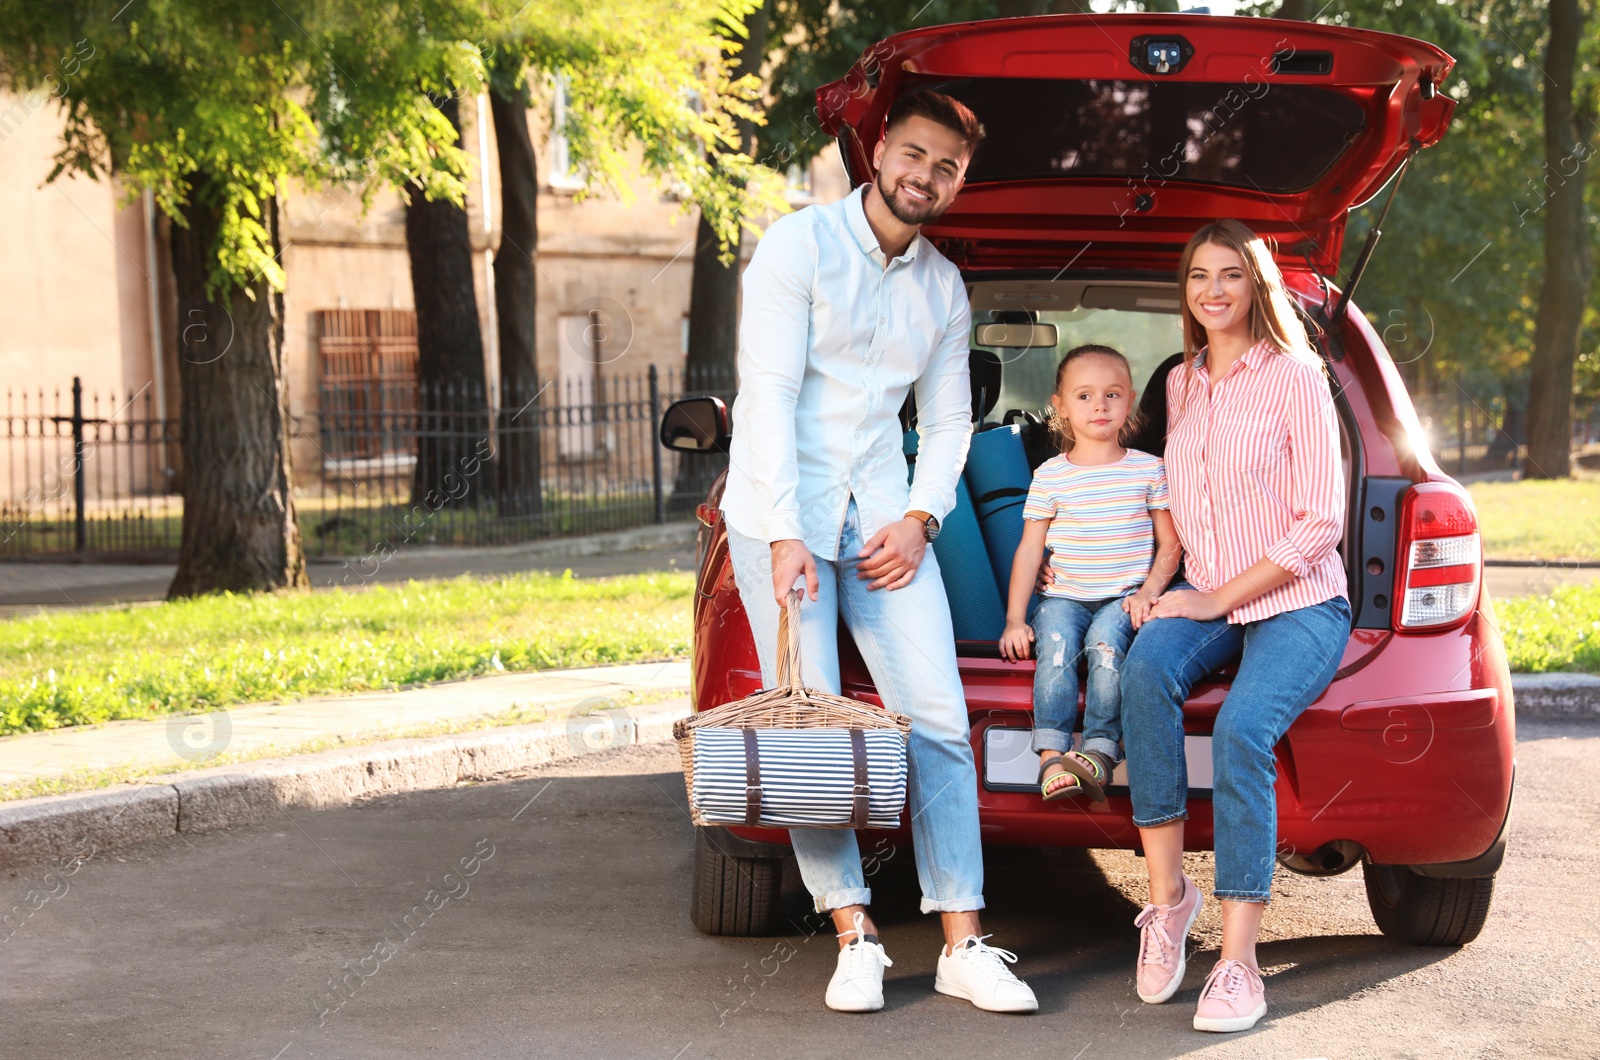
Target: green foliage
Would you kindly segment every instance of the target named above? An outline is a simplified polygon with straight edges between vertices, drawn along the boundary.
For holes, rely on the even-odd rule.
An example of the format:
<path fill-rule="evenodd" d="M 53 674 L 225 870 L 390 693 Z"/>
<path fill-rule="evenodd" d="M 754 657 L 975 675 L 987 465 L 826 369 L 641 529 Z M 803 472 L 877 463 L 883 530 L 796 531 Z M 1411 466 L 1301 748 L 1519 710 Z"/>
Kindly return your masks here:
<path fill-rule="evenodd" d="M 387 689 L 507 670 L 532 670 L 683 656 L 688 651 L 693 576 L 675 573 L 590 580 L 531 573 L 484 582 L 468 579 L 349 591 L 247 596 L 225 594 L 138 608 L 55 614 L 0 623 L 0 734 L 322 694 Z"/>
<path fill-rule="evenodd" d="M 1600 584 L 1558 587 L 1552 595 L 1521 597 L 1495 603 L 1496 611 L 1505 639 L 1508 658 L 1513 672 L 1600 672 Z"/>
<path fill-rule="evenodd" d="M 676 194 L 685 207 L 698 206 L 726 248 L 753 216 L 786 210 L 781 177 L 742 151 L 738 121 L 763 122 L 758 76 L 735 76 L 745 17 L 759 6 L 758 0 L 558 0 L 526 5 L 520 0 L 503 0 L 490 29 L 496 76 L 512 87 L 525 82 L 535 96 L 544 95 L 555 77 L 565 82 L 570 103 L 564 125 L 574 171 L 591 187 L 632 199 L 627 183 L 636 163 L 661 186 Z"/>
<path fill-rule="evenodd" d="M 1545 81 L 1539 69 L 1548 25 L 1544 6 L 1521 0 L 1470 0 L 1462 4 L 1411 0 L 1354 0 L 1328 10 L 1325 21 L 1415 36 L 1439 45 L 1459 61 L 1443 90 L 1459 102 L 1452 124 L 1441 144 L 1421 153 L 1411 166 L 1384 228 L 1384 238 L 1356 297 L 1381 333 L 1414 393 L 1453 393 L 1458 384 L 1473 394 L 1521 394 L 1525 379 L 1543 268 L 1543 206 L 1546 179 L 1541 108 Z M 1346 274 L 1388 191 L 1351 217 L 1342 264 Z M 1584 44 L 1586 92 L 1600 85 L 1600 43 L 1592 33 Z M 1600 248 L 1600 180 L 1588 184 L 1593 239 Z M 1591 348 L 1600 305 L 1590 305 L 1587 348 Z M 1600 364 L 1590 364 L 1591 383 L 1600 394 Z"/>

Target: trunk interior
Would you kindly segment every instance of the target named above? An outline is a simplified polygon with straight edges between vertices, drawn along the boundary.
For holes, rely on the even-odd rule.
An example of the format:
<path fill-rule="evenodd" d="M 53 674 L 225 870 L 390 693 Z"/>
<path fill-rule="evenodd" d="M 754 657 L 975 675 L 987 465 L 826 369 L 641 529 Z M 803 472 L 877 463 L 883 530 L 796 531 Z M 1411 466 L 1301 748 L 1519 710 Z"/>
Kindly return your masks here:
<path fill-rule="evenodd" d="M 1170 279 L 1115 279 L 1098 276 L 1080 279 L 984 279 L 969 286 L 975 324 L 1029 320 L 1056 325 L 1060 337 L 1056 347 L 1019 350 L 973 348 L 972 358 L 975 411 L 981 401 L 986 410 L 977 428 L 980 433 L 1039 414 L 1048 402 L 1058 361 L 1067 350 L 1085 343 L 1102 343 L 1122 352 L 1129 360 L 1138 394 L 1138 409 L 1144 420 L 1131 447 L 1163 456 L 1165 429 L 1165 382 L 1168 372 L 1181 362 L 1180 291 Z M 1360 439 L 1348 410 L 1335 392 L 1341 435 L 1341 453 L 1352 516 L 1340 549 L 1352 587 L 1361 585 L 1361 569 L 1351 558 L 1360 552 L 1348 546 L 1361 529 Z M 999 658 L 995 639 L 963 638 L 958 630 L 958 654 L 964 659 Z M 975 603 L 947 580 L 953 614 L 969 610 Z M 1029 467 L 1035 467 L 1054 451 L 1029 446 Z M 968 478 L 969 495 L 977 494 Z"/>

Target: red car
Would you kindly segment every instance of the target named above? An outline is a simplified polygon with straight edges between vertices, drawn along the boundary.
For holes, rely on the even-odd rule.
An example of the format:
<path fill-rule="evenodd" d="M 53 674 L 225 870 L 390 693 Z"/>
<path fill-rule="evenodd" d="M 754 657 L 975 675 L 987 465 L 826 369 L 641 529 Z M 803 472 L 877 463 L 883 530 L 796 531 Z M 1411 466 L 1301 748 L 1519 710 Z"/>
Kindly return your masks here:
<path fill-rule="evenodd" d="M 1383 933 L 1415 944 L 1462 945 L 1481 931 L 1504 852 L 1514 773 L 1514 713 L 1508 666 L 1490 599 L 1481 589 L 1481 549 L 1470 495 L 1438 467 L 1399 375 L 1378 333 L 1347 298 L 1376 239 L 1372 236 L 1342 293 L 1333 286 L 1348 212 L 1395 180 L 1410 157 L 1445 134 L 1455 103 L 1439 89 L 1454 61 L 1432 44 L 1389 34 L 1269 19 L 1132 14 L 1047 16 L 942 26 L 899 34 L 871 47 L 843 78 L 817 91 L 822 127 L 837 139 L 853 184 L 871 179 L 870 158 L 893 100 L 928 86 L 968 103 L 988 129 L 955 205 L 923 231 L 965 274 L 975 318 L 974 415 L 979 430 L 1044 406 L 1060 351 L 1085 341 L 1107 342 L 1128 353 L 1138 380 L 1161 373 L 1181 344 L 1176 263 L 1186 240 L 1202 222 L 1232 216 L 1276 240 L 1279 264 L 1328 364 L 1348 475 L 1349 515 L 1343 544 L 1355 625 L 1333 684 L 1295 723 L 1277 749 L 1280 863 L 1298 873 L 1329 876 L 1362 864 L 1372 912 Z M 981 829 L 988 845 L 1138 848 L 1126 789 L 1112 788 L 1109 804 L 1041 801 L 1028 744 L 1033 664 L 1004 662 L 992 640 L 957 640 L 978 774 Z M 693 701 L 698 711 L 746 696 L 762 684 L 756 653 L 734 584 L 718 505 L 720 478 L 699 510 L 702 522 L 693 652 Z M 698 829 L 691 912 L 698 927 L 713 934 L 760 934 L 776 927 L 784 831 Z M 1197 685 L 1185 708 L 1191 793 L 1186 839 L 1193 850 L 1211 848 L 1209 732 L 1230 680 L 1226 670 Z M 726 450 L 728 417 L 719 400 L 693 397 L 663 416 L 662 443 L 679 450 Z M 847 633 L 840 633 L 843 694 L 876 704 L 872 682 Z M 908 828 L 888 838 L 909 845 Z"/>

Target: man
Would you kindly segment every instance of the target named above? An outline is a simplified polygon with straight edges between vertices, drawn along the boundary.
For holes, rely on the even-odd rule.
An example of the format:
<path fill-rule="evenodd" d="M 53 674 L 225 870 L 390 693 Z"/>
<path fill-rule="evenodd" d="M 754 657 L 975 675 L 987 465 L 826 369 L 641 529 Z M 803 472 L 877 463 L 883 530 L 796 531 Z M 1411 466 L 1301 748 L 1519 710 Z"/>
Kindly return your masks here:
<path fill-rule="evenodd" d="M 971 431 L 968 363 L 970 309 L 960 274 L 918 231 L 952 203 L 984 130 L 970 110 L 948 96 L 921 92 L 895 102 L 874 156 L 877 178 L 838 203 L 811 207 L 777 220 L 763 237 L 744 275 L 737 396 L 729 476 L 722 500 L 735 576 L 769 686 L 774 684 L 778 607 L 802 577 L 802 672 L 809 687 L 839 693 L 838 620 L 843 616 L 886 707 L 911 716 L 909 805 L 924 912 L 940 912 L 946 941 L 938 960 L 936 989 L 992 1011 L 1035 1011 L 1035 995 L 1006 967 L 1016 956 L 984 944 L 977 911 L 984 907 L 976 777 L 948 603 L 929 542 L 954 503 Z M 853 830 L 795 829 L 790 832 L 799 867 L 819 912 L 831 912 L 842 948 L 824 1000 L 835 1011 L 873 1011 L 882 1007 L 882 971 L 890 963 L 866 910 L 870 899 Z M 914 388 L 921 443 L 909 491 L 897 412 Z"/>

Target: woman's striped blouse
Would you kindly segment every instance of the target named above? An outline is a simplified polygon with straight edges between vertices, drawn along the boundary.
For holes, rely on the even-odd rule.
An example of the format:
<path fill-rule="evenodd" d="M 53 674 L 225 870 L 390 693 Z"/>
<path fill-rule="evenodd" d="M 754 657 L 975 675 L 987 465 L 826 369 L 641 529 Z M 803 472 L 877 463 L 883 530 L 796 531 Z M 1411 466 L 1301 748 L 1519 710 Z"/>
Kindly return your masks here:
<path fill-rule="evenodd" d="M 1337 551 L 1346 515 L 1346 489 L 1341 469 L 1338 427 L 1327 378 L 1320 363 L 1278 350 L 1269 340 L 1253 345 L 1220 381 L 1209 379 L 1203 351 L 1190 368 L 1178 367 L 1168 377 L 1169 430 L 1165 456 L 1173 516 L 1184 551 L 1186 579 L 1199 591 L 1213 592 L 1264 557 L 1291 572 L 1295 578 L 1229 612 L 1228 621 L 1242 624 L 1347 595 L 1346 574 Z"/>

